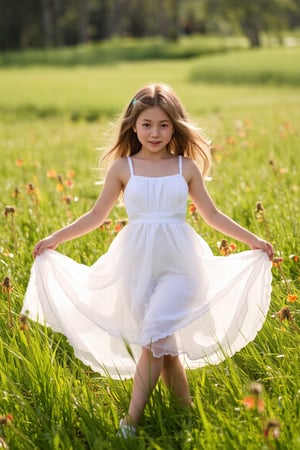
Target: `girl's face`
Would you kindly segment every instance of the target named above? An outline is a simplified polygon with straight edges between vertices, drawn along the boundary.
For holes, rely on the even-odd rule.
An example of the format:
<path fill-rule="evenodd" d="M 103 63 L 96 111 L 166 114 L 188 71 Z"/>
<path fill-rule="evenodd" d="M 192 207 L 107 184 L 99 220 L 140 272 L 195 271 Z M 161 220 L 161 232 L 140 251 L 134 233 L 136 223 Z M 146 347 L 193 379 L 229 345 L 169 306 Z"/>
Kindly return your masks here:
<path fill-rule="evenodd" d="M 141 151 L 148 153 L 163 153 L 167 151 L 167 145 L 170 141 L 174 132 L 174 127 L 168 115 L 159 107 L 153 107 L 145 110 L 138 116 L 136 123 L 132 130 L 137 133 L 137 137 L 142 146 Z"/>

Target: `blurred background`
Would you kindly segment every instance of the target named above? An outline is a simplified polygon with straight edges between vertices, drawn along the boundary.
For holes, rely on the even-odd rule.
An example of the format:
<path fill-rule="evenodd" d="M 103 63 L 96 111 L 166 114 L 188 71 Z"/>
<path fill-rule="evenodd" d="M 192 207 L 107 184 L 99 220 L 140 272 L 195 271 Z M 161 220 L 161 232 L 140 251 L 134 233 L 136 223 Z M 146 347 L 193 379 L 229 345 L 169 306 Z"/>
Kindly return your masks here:
<path fill-rule="evenodd" d="M 109 39 L 113 37 L 138 37 L 161 36 L 167 39 L 176 40 L 181 36 L 197 34 L 204 35 L 215 34 L 223 36 L 242 33 L 246 38 L 250 47 L 259 47 L 262 42 L 262 33 L 271 33 L 272 37 L 280 41 L 285 37 L 281 34 L 287 30 L 296 30 L 300 25 L 300 0 L 144 0 L 26 0 L 21 2 L 17 0 L 0 0 L 0 47 L 1 51 L 17 49 L 70 46 Z"/>

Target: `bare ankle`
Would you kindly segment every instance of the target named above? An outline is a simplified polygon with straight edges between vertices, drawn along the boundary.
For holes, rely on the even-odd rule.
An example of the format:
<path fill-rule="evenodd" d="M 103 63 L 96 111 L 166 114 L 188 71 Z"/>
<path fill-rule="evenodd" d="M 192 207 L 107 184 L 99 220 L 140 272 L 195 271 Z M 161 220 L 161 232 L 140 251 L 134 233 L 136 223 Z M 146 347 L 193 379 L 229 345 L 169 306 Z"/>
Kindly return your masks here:
<path fill-rule="evenodd" d="M 125 415 L 122 419 L 121 418 L 123 424 L 126 424 L 127 425 L 136 427 L 137 425 L 137 421 L 132 418 L 130 414 Z"/>

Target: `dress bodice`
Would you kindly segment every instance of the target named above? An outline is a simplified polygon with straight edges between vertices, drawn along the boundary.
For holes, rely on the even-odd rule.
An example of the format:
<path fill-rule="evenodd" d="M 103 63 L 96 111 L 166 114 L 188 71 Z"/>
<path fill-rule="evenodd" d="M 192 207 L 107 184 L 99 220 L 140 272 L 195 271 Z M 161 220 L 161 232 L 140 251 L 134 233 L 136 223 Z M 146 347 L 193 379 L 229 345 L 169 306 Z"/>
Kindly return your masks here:
<path fill-rule="evenodd" d="M 188 195 L 188 186 L 182 174 L 182 157 L 179 155 L 179 170 L 177 174 L 158 177 L 147 177 L 134 174 L 132 162 L 130 156 L 128 159 L 131 175 L 124 193 L 124 201 L 128 216 L 129 223 L 166 223 L 181 222 L 185 220 L 187 199 Z"/>

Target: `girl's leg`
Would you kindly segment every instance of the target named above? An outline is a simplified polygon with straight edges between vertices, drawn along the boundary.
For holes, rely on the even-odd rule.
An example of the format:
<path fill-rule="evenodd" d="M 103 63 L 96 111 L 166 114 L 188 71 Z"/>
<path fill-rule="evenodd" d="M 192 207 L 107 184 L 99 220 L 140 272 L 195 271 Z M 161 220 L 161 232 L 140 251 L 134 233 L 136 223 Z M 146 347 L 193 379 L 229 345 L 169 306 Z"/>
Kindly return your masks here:
<path fill-rule="evenodd" d="M 192 401 L 185 371 L 183 365 L 182 365 L 178 356 L 164 355 L 163 366 L 161 376 L 164 382 L 173 394 L 179 401 L 180 405 L 185 407 L 188 406 L 192 406 Z"/>
<path fill-rule="evenodd" d="M 124 419 L 126 423 L 131 424 L 129 423 L 137 424 L 143 412 L 147 402 L 157 382 L 163 367 L 163 357 L 155 358 L 150 350 L 146 348 L 142 348 L 142 352 L 139 360 L 133 382 L 133 390 L 128 412 L 128 416 Z"/>

